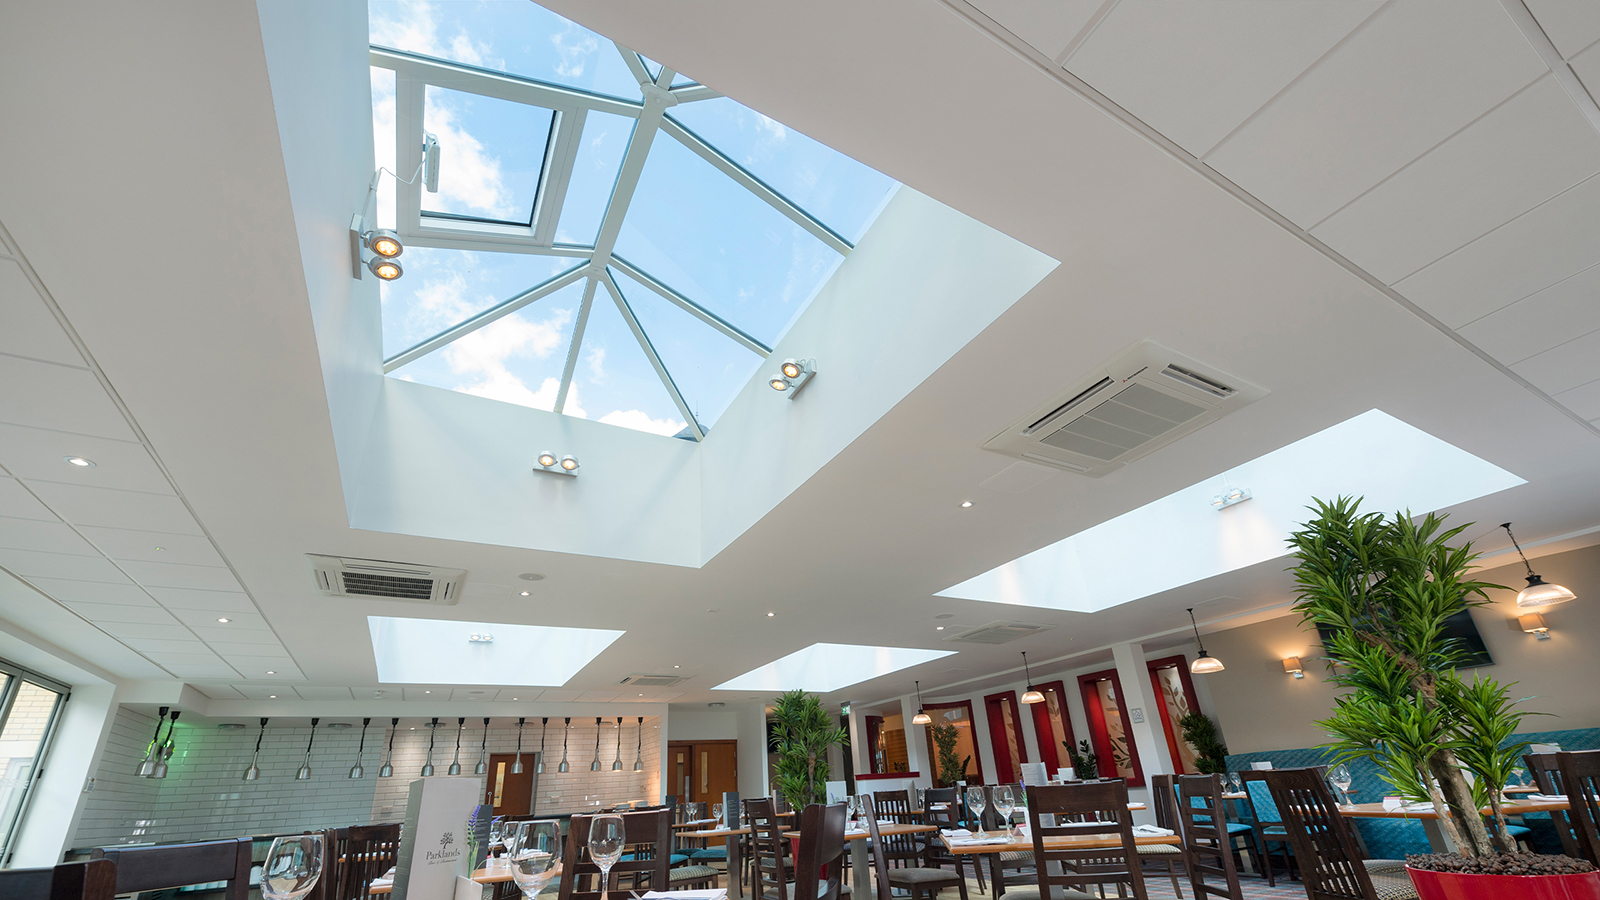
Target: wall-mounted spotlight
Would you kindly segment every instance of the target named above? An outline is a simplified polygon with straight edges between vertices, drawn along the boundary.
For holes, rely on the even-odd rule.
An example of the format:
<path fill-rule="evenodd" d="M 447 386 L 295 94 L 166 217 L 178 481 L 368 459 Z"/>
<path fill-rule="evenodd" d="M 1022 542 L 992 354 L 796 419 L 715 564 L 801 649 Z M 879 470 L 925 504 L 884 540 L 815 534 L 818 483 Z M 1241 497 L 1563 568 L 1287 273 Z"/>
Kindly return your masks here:
<path fill-rule="evenodd" d="M 1537 640 L 1550 640 L 1549 629 L 1542 615 L 1535 613 L 1519 616 L 1517 620 L 1519 627 L 1526 633 L 1533 634 Z"/>
<path fill-rule="evenodd" d="M 492 643 L 494 639 L 493 633 L 478 633 L 476 632 L 469 635 L 469 642 L 486 643 Z"/>
<path fill-rule="evenodd" d="M 1299 657 L 1290 657 L 1282 660 L 1285 673 L 1290 674 L 1296 679 L 1304 679 L 1303 668 Z"/>
<path fill-rule="evenodd" d="M 769 386 L 792 399 L 798 394 L 814 375 L 816 371 L 816 363 L 814 359 L 797 360 L 792 358 L 784 361 L 779 372 L 769 378 Z"/>
<path fill-rule="evenodd" d="M 570 454 L 559 457 L 547 450 L 540 452 L 536 458 L 536 466 L 534 471 L 560 475 L 575 476 L 577 470 L 580 466 L 579 460 Z"/>
<path fill-rule="evenodd" d="M 380 279 L 386 281 L 392 281 L 398 279 L 403 274 L 403 270 L 399 263 L 392 259 L 374 255 L 366 264 L 367 269 Z"/>
<path fill-rule="evenodd" d="M 1248 489 L 1233 487 L 1224 493 L 1214 496 L 1211 505 L 1219 510 L 1238 504 L 1251 499 L 1252 495 Z"/>
<path fill-rule="evenodd" d="M 404 270 L 395 260 L 404 252 L 404 244 L 394 230 L 371 227 L 370 222 L 375 213 L 377 185 L 382 174 L 388 170 L 380 167 L 372 176 L 364 210 L 353 217 L 349 231 L 352 277 L 357 280 L 362 279 L 362 268 L 366 269 L 382 280 L 391 281 L 400 278 Z M 436 136 L 425 133 L 421 162 L 416 173 L 404 183 L 414 183 L 419 175 L 423 177 L 423 184 L 429 192 L 438 193 L 440 148 Z M 370 251 L 373 255 L 370 259 L 362 260 L 362 249 Z M 391 172 L 397 181 L 402 180 Z"/>

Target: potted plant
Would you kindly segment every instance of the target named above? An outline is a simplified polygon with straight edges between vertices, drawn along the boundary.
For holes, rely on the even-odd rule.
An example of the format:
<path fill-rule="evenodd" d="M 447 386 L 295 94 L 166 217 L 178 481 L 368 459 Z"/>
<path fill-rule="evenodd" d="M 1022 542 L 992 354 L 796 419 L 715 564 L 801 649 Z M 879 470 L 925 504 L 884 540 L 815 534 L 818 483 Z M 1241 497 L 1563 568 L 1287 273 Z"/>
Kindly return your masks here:
<path fill-rule="evenodd" d="M 1327 631 L 1323 649 L 1333 666 L 1330 680 L 1343 689 L 1330 716 L 1318 723 L 1334 737 L 1328 744 L 1339 760 L 1370 759 L 1402 798 L 1432 803 L 1457 853 L 1410 857 L 1407 868 L 1422 900 L 1513 897 L 1600 897 L 1600 874 L 1584 861 L 1516 853 L 1499 810 L 1499 795 L 1526 744 L 1507 743 L 1525 715 L 1509 697 L 1509 688 L 1486 676 L 1466 683 L 1455 670 L 1463 649 L 1443 632 L 1446 619 L 1464 610 L 1488 604 L 1487 589 L 1500 587 L 1470 578 L 1477 556 L 1468 544 L 1449 546 L 1467 525 L 1445 530 L 1442 517 L 1430 514 L 1415 522 L 1406 514 L 1360 513 L 1358 499 L 1340 498 L 1332 503 L 1314 501 L 1315 518 L 1290 536 L 1297 591 L 1296 609 L 1305 623 Z M 1484 825 L 1483 807 L 1489 807 L 1495 823 L 1493 833 Z"/>
<path fill-rule="evenodd" d="M 827 750 L 836 745 L 848 745 L 848 735 L 825 710 L 818 696 L 799 689 L 783 693 L 777 698 L 773 712 L 774 730 L 773 743 L 778 757 L 774 786 L 795 811 L 801 811 L 810 803 L 826 802 L 826 782 L 831 778 L 831 769 L 827 761 Z"/>
<path fill-rule="evenodd" d="M 1098 757 L 1091 749 L 1088 740 L 1081 740 L 1077 749 L 1073 748 L 1069 742 L 1063 741 L 1068 758 L 1073 768 L 1075 776 L 1080 780 L 1091 780 L 1099 777 L 1098 766 Z"/>
<path fill-rule="evenodd" d="M 1215 721 L 1198 711 L 1190 711 L 1177 720 L 1184 740 L 1195 752 L 1195 767 L 1200 774 L 1226 773 L 1227 748 L 1218 733 Z"/>

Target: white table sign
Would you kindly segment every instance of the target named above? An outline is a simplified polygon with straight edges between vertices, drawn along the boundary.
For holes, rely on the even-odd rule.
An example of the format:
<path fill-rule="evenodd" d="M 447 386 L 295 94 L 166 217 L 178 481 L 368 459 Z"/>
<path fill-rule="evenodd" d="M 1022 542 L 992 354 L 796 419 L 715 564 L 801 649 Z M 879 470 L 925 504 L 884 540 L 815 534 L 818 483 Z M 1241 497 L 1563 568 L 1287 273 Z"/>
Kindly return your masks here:
<path fill-rule="evenodd" d="M 467 849 L 467 819 L 474 807 L 481 802 L 481 781 L 476 777 L 446 777 L 420 778 L 410 784 L 403 839 L 396 860 L 396 870 L 392 900 L 449 900 L 455 895 L 457 878 Z"/>

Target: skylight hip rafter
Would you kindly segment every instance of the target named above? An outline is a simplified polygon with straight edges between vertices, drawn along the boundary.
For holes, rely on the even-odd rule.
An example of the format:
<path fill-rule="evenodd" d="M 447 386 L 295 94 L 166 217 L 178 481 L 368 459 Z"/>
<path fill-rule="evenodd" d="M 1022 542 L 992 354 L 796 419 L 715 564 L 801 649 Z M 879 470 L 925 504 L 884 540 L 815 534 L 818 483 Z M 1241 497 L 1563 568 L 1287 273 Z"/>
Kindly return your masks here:
<path fill-rule="evenodd" d="M 387 374 L 409 363 L 567 286 L 584 277 L 588 265 L 581 263 L 575 266 L 420 343 L 384 361 L 383 372 Z"/>
<path fill-rule="evenodd" d="M 764 358 L 770 356 L 771 348 L 706 308 L 679 293 L 618 255 L 612 254 L 610 261 L 612 266 L 697 318 Z"/>
<path fill-rule="evenodd" d="M 683 416 L 695 440 L 700 442 L 704 437 L 705 433 L 675 383 L 608 270 L 602 276 L 607 289 L 638 343 L 655 370 L 659 378 Z"/>
<path fill-rule="evenodd" d="M 553 411 L 561 415 L 564 410 L 590 313 L 597 282 L 591 271 L 577 315 L 561 382 Z"/>

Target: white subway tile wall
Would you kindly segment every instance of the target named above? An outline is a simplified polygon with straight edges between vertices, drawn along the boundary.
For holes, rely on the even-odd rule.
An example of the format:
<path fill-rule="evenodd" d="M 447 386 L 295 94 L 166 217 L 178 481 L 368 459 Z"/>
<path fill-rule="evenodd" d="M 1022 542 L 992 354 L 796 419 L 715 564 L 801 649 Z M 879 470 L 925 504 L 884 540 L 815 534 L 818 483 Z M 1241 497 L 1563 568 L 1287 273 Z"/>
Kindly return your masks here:
<path fill-rule="evenodd" d="M 394 742 L 393 778 L 376 777 L 388 738 L 388 718 L 375 719 L 367 732 L 363 779 L 347 778 L 356 757 L 361 727 L 360 718 L 323 719 L 311 758 L 312 779 L 298 782 L 293 776 L 305 758 L 309 726 L 276 727 L 269 722 L 260 755 L 261 780 L 243 782 L 258 732 L 255 719 L 240 731 L 179 723 L 168 778 L 158 781 L 132 775 L 156 727 L 156 717 L 124 708 L 118 712 L 96 780 L 72 844 L 78 848 L 152 842 L 158 843 L 396 821 L 403 818 L 409 784 L 417 778 L 427 752 L 429 727 L 402 724 Z M 546 815 L 586 811 L 636 800 L 659 801 L 660 719 L 646 716 L 643 726 L 643 772 L 632 772 L 640 736 L 636 717 L 625 717 L 622 729 L 623 772 L 611 771 L 617 752 L 617 724 L 614 716 L 600 726 L 602 772 L 590 772 L 597 730 L 592 717 L 574 721 L 569 738 L 570 773 L 559 774 L 561 718 L 551 720 L 549 761 L 540 780 L 536 813 Z M 444 775 L 455 753 L 456 721 L 441 720 L 433 759 L 437 775 Z M 473 773 L 483 738 L 482 717 L 468 720 L 461 751 L 463 773 Z M 516 747 L 516 726 L 498 718 L 489 730 L 488 753 L 513 753 Z M 533 718 L 524 730 L 525 765 L 531 770 L 539 743 L 539 718 Z M 330 721 L 352 722 L 352 729 L 329 729 Z"/>

